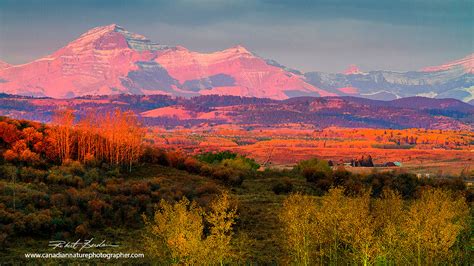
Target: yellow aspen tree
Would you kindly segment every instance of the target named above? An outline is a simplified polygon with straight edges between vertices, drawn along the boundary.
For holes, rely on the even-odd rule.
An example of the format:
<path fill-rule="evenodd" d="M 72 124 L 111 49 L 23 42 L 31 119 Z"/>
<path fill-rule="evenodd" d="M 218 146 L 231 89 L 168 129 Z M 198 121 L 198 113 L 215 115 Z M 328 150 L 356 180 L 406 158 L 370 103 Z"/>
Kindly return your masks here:
<path fill-rule="evenodd" d="M 320 217 L 319 230 L 321 230 L 326 243 L 324 252 L 329 261 L 330 264 L 341 264 L 341 256 L 348 252 L 346 251 L 342 252 L 341 249 L 344 245 L 343 239 L 349 230 L 350 225 L 347 216 L 350 211 L 349 206 L 345 198 L 343 188 L 335 188 L 329 190 L 329 192 L 321 198 L 321 207 L 319 211 Z"/>
<path fill-rule="evenodd" d="M 163 200 L 160 203 L 160 207 L 154 215 L 153 220 L 149 221 L 146 216 L 143 216 L 146 226 L 144 237 L 146 248 L 149 254 L 157 259 L 161 259 L 163 264 L 176 264 L 223 265 L 231 262 L 234 248 L 231 244 L 233 237 L 233 226 L 237 217 L 236 209 L 232 203 L 228 194 L 225 192 L 210 203 L 210 211 L 206 214 L 195 202 L 191 202 L 185 198 L 178 202 L 171 204 Z M 210 233 L 206 238 L 204 235 L 204 228 L 203 221 L 204 217 L 210 226 Z"/>
<path fill-rule="evenodd" d="M 318 262 L 318 264 L 325 264 L 325 257 L 328 253 L 327 250 L 327 246 L 328 238 L 323 229 L 325 225 L 324 214 L 321 210 L 321 207 L 318 201 L 316 208 L 312 211 L 314 212 L 313 216 L 313 229 L 311 235 L 314 248 L 313 249 L 315 257 L 314 260 Z"/>
<path fill-rule="evenodd" d="M 283 232 L 286 242 L 286 248 L 291 258 L 292 262 L 298 265 L 312 265 L 311 256 L 311 252 L 314 246 L 312 233 L 315 228 L 315 221 L 314 217 L 316 212 L 316 205 L 314 199 L 311 197 L 297 193 L 289 196 L 284 201 L 282 209 L 279 215 L 279 218 L 283 226 Z"/>
<path fill-rule="evenodd" d="M 203 211 L 197 204 L 189 202 L 185 197 L 181 200 L 173 205 L 163 200 L 160 203 L 160 209 L 156 212 L 152 221 L 150 221 L 144 216 L 145 223 L 147 227 L 145 235 L 144 234 L 146 248 L 150 255 L 158 259 L 168 259 L 168 261 L 162 261 L 165 263 L 190 265 L 198 263 L 202 257 L 203 235 Z"/>
<path fill-rule="evenodd" d="M 232 256 L 232 249 L 231 242 L 233 234 L 233 226 L 237 217 L 237 211 L 236 207 L 232 205 L 230 197 L 227 192 L 223 192 L 221 195 L 211 202 L 210 206 L 210 210 L 206 215 L 206 220 L 210 225 L 210 234 L 206 239 L 206 246 L 208 249 L 208 257 L 211 261 L 212 264 L 217 263 L 223 266 Z"/>
<path fill-rule="evenodd" d="M 350 247 L 350 254 L 351 254 L 355 264 L 359 264 L 366 265 L 371 264 L 374 262 L 378 249 L 375 237 L 374 224 L 374 219 L 370 212 L 370 202 L 371 200 L 369 191 L 362 194 L 362 195 L 354 197 L 344 197 L 348 204 L 347 213 L 345 217 L 348 225 L 345 232 L 344 231 L 343 239 Z"/>
<path fill-rule="evenodd" d="M 421 192 L 421 197 L 413 202 L 409 208 L 406 221 L 403 227 L 405 234 L 404 244 L 406 248 L 405 252 L 411 255 L 412 263 L 418 265 L 449 263 L 453 256 L 452 248 L 461 232 L 466 229 L 467 223 L 469 216 L 469 209 L 463 198 L 454 198 L 451 192 L 438 189 L 428 189 Z"/>
<path fill-rule="evenodd" d="M 372 213 L 374 217 L 374 229 L 376 233 L 379 247 L 377 261 L 383 264 L 395 265 L 396 264 L 407 264 L 408 262 L 404 259 L 402 239 L 403 238 L 402 227 L 406 218 L 406 214 L 404 208 L 404 203 L 400 195 L 392 190 L 384 190 L 382 194 L 381 198 L 375 199 L 373 206 Z"/>

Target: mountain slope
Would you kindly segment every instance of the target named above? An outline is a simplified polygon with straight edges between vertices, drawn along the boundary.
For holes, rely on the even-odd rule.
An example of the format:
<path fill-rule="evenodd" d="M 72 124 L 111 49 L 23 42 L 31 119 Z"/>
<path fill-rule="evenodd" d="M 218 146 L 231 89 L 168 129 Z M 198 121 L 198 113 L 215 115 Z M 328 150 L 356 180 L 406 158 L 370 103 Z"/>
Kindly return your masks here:
<path fill-rule="evenodd" d="M 108 26 L 93 28 L 78 38 L 49 56 L 29 63 L 0 70 L 0 78 L 5 81 L 0 84 L 0 92 L 15 94 L 61 98 L 68 98 L 85 95 L 116 94 L 163 94 L 179 96 L 194 96 L 202 94 L 225 94 L 283 99 L 296 95 L 309 95 L 322 96 L 335 95 L 318 89 L 307 83 L 298 75 L 269 64 L 263 59 L 254 55 L 242 46 L 237 46 L 226 50 L 208 54 L 193 52 L 181 47 L 172 47 L 151 42 L 143 36 L 129 32 L 119 26 L 113 24 Z"/>

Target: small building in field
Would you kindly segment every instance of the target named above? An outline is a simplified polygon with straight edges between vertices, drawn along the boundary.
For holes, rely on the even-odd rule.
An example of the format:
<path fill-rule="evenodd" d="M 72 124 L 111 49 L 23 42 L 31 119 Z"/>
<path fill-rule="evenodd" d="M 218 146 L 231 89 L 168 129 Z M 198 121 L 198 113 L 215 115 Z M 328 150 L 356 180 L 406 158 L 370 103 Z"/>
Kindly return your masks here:
<path fill-rule="evenodd" d="M 386 167 L 401 167 L 402 165 L 402 163 L 397 161 L 393 162 L 387 162 L 383 165 Z"/>

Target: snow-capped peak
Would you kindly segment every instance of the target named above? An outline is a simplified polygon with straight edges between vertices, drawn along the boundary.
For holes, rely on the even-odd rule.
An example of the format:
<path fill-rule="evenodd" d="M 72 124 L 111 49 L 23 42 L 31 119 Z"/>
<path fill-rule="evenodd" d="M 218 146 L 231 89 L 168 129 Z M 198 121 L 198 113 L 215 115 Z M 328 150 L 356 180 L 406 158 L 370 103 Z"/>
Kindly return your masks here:
<path fill-rule="evenodd" d="M 116 24 L 109 24 L 111 25 L 100 26 L 93 28 L 89 30 L 82 34 L 79 38 L 81 38 L 89 36 L 99 36 L 107 33 L 116 31 L 116 29 L 122 29 L 123 31 L 123 28 Z"/>
<path fill-rule="evenodd" d="M 153 51 L 171 48 L 169 46 L 157 44 L 151 41 L 142 35 L 133 33 L 116 24 L 111 24 L 104 26 L 96 27 L 84 33 L 77 39 L 67 45 L 70 48 L 75 51 L 93 48 L 93 49 L 106 50 L 120 49 L 129 48 L 138 51 Z"/>

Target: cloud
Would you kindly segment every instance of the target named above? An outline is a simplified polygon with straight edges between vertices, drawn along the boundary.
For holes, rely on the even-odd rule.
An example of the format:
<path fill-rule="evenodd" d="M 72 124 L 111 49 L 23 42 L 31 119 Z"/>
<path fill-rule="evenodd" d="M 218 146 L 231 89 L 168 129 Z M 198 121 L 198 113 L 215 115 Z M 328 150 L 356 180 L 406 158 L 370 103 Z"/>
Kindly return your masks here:
<path fill-rule="evenodd" d="M 13 63 L 23 63 L 50 53 L 72 40 L 88 29 L 95 26 L 116 23 L 133 32 L 142 34 L 155 41 L 165 44 L 178 44 L 200 51 L 212 51 L 238 44 L 243 44 L 262 56 L 275 59 L 291 67 L 307 70 L 340 71 L 350 64 L 355 63 L 367 70 L 381 68 L 407 70 L 448 61 L 472 52 L 472 2 L 461 0 L 409 0 L 391 1 L 369 0 L 295 0 L 291 1 L 261 0 L 139 0 L 135 1 L 117 0 L 94 1 L 90 0 L 63 1 L 55 0 L 42 1 L 26 0 L 22 1 L 2 0 L 0 4 L 0 59 Z"/>
<path fill-rule="evenodd" d="M 464 56 L 470 51 L 470 45 L 460 42 L 453 44 L 448 40 L 460 38 L 454 34 L 442 42 L 438 40 L 440 34 L 437 29 L 424 29 L 421 35 L 418 28 L 405 25 L 384 25 L 354 20 L 329 21 L 264 25 L 258 25 L 247 22 L 228 22 L 211 25 L 199 25 L 191 28 L 187 26 L 157 23 L 153 24 L 146 30 L 154 34 L 145 34 L 154 40 L 163 43 L 175 45 L 181 45 L 202 52 L 210 52 L 226 48 L 238 44 L 242 44 L 252 51 L 263 57 L 273 59 L 287 66 L 306 71 L 317 71 L 339 72 L 352 63 L 359 65 L 364 70 L 386 69 L 391 70 L 415 70 L 428 65 L 435 65 Z"/>

